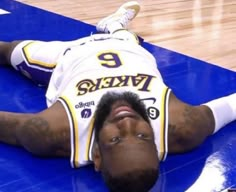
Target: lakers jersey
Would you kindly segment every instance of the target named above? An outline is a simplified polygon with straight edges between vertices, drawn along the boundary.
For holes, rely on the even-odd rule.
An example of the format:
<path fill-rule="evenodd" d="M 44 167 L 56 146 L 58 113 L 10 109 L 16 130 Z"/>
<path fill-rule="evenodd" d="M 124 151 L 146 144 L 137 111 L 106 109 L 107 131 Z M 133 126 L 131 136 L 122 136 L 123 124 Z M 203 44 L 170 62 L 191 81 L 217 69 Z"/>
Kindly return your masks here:
<path fill-rule="evenodd" d="M 57 57 L 56 68 L 54 63 L 50 66 L 54 67 L 46 95 L 47 99 L 47 103 L 49 107 L 57 101 L 61 102 L 65 109 L 70 123 L 71 139 L 71 164 L 74 168 L 86 165 L 92 162 L 92 148 L 94 141 L 94 114 L 101 97 L 107 92 L 115 92 L 119 93 L 129 91 L 138 94 L 140 98 L 145 104 L 154 131 L 155 141 L 160 160 L 164 160 L 167 154 L 168 114 L 168 104 L 170 89 L 164 84 L 160 74 L 156 66 L 156 60 L 150 53 L 136 43 L 122 40 L 123 39 L 113 38 L 109 35 L 96 35 L 71 45 L 67 44 L 60 52 Z M 48 64 L 46 67 L 50 67 Z"/>

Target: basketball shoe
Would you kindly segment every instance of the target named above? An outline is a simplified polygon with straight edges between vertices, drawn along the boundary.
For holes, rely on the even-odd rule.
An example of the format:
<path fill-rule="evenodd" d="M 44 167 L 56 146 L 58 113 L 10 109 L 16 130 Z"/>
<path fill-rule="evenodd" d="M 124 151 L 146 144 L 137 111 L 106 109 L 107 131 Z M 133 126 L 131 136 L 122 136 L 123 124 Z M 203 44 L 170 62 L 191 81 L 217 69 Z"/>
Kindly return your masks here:
<path fill-rule="evenodd" d="M 140 6 L 138 2 L 134 1 L 130 1 L 130 2 L 125 3 L 114 13 L 106 17 L 99 22 L 98 23 L 96 27 L 97 31 L 107 33 L 113 33 L 116 31 L 123 29 L 127 29 L 129 23 L 135 18 L 138 13 L 140 9 Z"/>

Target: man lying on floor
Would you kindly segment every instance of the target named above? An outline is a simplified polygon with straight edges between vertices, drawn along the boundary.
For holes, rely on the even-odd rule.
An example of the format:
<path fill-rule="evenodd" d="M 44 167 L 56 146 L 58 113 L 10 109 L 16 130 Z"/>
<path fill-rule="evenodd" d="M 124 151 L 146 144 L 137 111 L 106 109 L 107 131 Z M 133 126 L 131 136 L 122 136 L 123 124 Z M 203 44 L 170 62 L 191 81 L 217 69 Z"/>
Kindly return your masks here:
<path fill-rule="evenodd" d="M 209 136 L 215 133 L 226 124 L 236 119 L 236 93 L 198 106 L 192 106 L 179 100 L 171 90 L 165 85 L 157 68 L 155 59 L 149 52 L 139 45 L 138 37 L 127 30 L 128 23 L 136 16 L 140 9 L 139 3 L 132 1 L 121 6 L 116 12 L 100 21 L 97 26 L 97 30 L 104 33 L 68 42 L 55 41 L 51 42 L 34 41 L 30 40 L 26 41 L 0 42 L 0 48 L 1 64 L 9 64 L 38 84 L 48 86 L 46 95 L 48 108 L 41 112 L 33 114 L 4 112 L 0 112 L 0 141 L 10 144 L 23 147 L 34 155 L 45 156 L 70 157 L 72 167 L 78 167 L 93 163 L 97 171 L 101 171 L 103 177 L 110 191 L 127 192 L 147 192 L 155 183 L 158 178 L 159 162 L 164 160 L 168 153 L 182 153 L 193 149 L 198 146 Z"/>

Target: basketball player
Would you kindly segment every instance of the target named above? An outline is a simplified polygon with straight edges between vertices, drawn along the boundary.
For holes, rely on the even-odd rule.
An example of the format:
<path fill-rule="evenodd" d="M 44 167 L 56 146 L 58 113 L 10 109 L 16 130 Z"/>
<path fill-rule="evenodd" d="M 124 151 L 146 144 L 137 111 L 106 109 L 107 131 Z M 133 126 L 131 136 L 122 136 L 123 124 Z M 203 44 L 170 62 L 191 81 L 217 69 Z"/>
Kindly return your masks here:
<path fill-rule="evenodd" d="M 94 163 L 95 170 L 100 171 L 110 191 L 127 192 L 147 192 L 155 183 L 158 177 L 159 162 L 165 160 L 168 153 L 182 153 L 193 149 L 198 146 L 209 136 L 215 133 L 225 125 L 236 119 L 236 93 L 198 106 L 192 106 L 179 100 L 170 89 L 165 85 L 157 68 L 155 59 L 150 53 L 139 45 L 138 38 L 133 34 L 127 31 L 128 24 L 139 12 L 140 7 L 137 2 L 131 1 L 121 6 L 116 12 L 100 21 L 97 26 L 97 30 L 104 33 L 69 42 L 16 41 L 9 43 L 1 42 L 0 47 L 1 64 L 9 64 L 35 82 L 41 85 L 48 85 L 46 96 L 48 108 L 38 113 L 32 114 L 5 112 L 0 112 L 0 141 L 10 144 L 23 147 L 34 155 L 45 156 L 70 157 L 71 165 L 75 168 Z"/>

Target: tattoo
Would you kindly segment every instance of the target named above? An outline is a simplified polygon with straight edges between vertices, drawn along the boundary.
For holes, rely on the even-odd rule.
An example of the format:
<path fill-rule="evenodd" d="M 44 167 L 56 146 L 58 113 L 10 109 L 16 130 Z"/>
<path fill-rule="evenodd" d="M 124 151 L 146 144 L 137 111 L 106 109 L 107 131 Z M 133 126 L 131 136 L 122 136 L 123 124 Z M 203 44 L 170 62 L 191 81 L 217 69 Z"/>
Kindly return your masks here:
<path fill-rule="evenodd" d="M 59 124 L 52 124 L 52 121 L 48 121 L 48 120 L 38 115 L 18 114 L 6 112 L 0 112 L 0 141 L 8 144 L 22 146 L 27 150 L 37 155 L 46 156 L 70 156 L 70 128 Z"/>
<path fill-rule="evenodd" d="M 178 152 L 184 152 L 189 150 L 201 143 L 205 138 L 206 136 L 206 132 L 204 131 L 206 124 L 207 126 L 207 121 L 203 119 L 204 114 L 198 108 L 187 105 L 183 108 L 182 112 L 182 116 L 181 114 L 177 117 L 176 117 L 174 122 L 170 122 L 169 127 L 168 133 L 169 135 L 169 146 L 171 150 L 171 152 L 175 153 Z M 193 137 L 194 134 L 194 139 Z"/>
<path fill-rule="evenodd" d="M 0 127 L 5 129 L 9 129 L 9 128 L 17 126 L 19 123 L 20 122 L 16 119 L 13 119 L 10 121 L 9 122 L 5 116 L 0 116 Z"/>
<path fill-rule="evenodd" d="M 201 114 L 194 108 L 190 106 L 186 106 L 184 109 L 183 115 L 184 119 L 185 126 L 191 126 L 199 121 L 200 121 L 202 116 L 198 114 Z"/>
<path fill-rule="evenodd" d="M 60 128 L 58 129 L 53 129 L 50 125 L 48 121 L 40 117 L 35 117 L 28 120 L 22 125 L 21 130 L 25 132 L 23 132 L 24 136 L 23 137 L 27 139 L 27 143 L 31 142 L 30 143 L 30 148 L 32 148 L 38 151 L 34 151 L 36 154 L 46 156 L 69 156 L 70 152 L 70 138 L 69 129 L 65 129 L 61 130 Z"/>
<path fill-rule="evenodd" d="M 172 137 L 176 135 L 177 131 L 177 126 L 173 124 L 169 124 L 168 127 L 168 131 L 169 137 Z"/>
<path fill-rule="evenodd" d="M 45 120 L 39 117 L 35 117 L 33 118 L 32 118 L 28 120 L 22 125 L 21 129 L 27 131 L 25 132 L 29 135 L 26 135 L 30 138 L 32 138 L 36 135 L 40 135 L 45 137 L 48 136 L 50 130 L 49 125 L 49 123 Z"/>
<path fill-rule="evenodd" d="M 14 145 L 17 145 L 17 143 L 16 139 L 15 134 L 12 134 L 15 132 L 15 128 L 18 126 L 19 126 L 20 121 L 15 118 L 13 118 L 9 120 L 7 117 L 7 115 L 1 115 L 0 118 L 0 140 L 3 142 Z"/>

